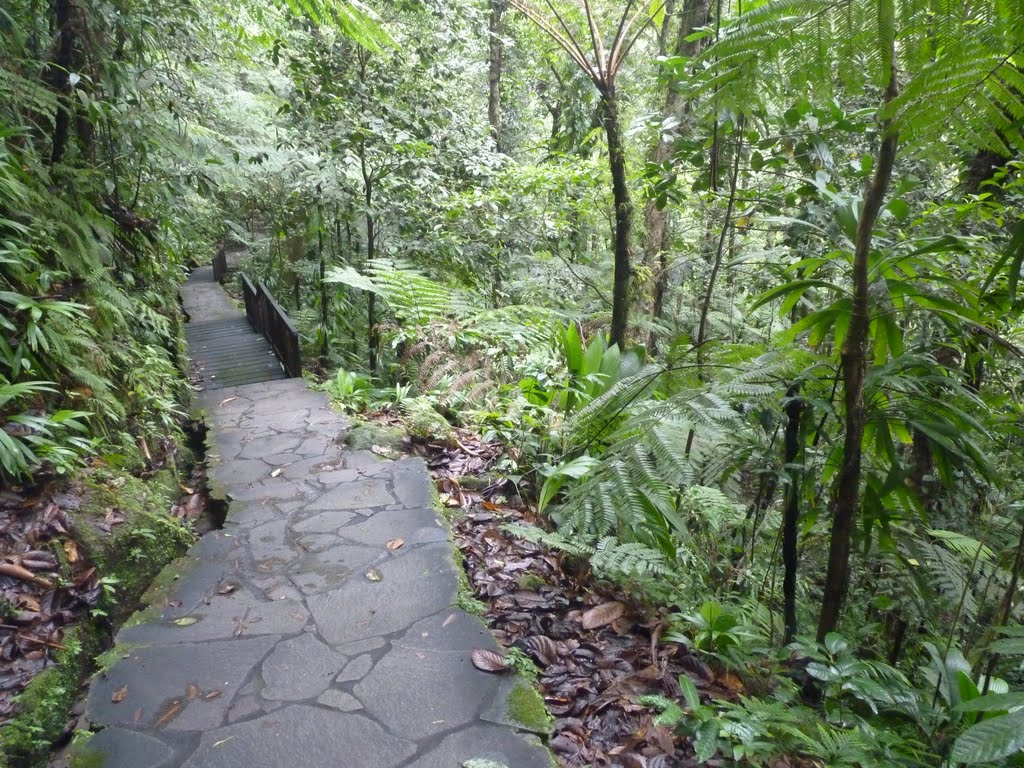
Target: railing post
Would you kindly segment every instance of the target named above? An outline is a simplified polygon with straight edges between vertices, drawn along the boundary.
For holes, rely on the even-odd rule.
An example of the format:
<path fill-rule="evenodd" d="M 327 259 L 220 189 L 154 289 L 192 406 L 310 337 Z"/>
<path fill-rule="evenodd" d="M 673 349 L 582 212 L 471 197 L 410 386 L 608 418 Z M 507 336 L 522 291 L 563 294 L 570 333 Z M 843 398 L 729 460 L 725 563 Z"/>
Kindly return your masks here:
<path fill-rule="evenodd" d="M 215 255 L 212 262 L 213 274 L 215 281 L 222 284 L 227 272 L 226 250 L 224 245 Z"/>

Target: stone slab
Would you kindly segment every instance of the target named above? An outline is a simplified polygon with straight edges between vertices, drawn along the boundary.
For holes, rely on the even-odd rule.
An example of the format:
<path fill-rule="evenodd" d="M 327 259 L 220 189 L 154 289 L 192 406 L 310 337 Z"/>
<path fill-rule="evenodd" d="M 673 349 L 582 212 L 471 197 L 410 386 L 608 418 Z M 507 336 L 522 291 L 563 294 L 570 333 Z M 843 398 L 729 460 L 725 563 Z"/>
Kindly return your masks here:
<path fill-rule="evenodd" d="M 374 718 L 380 722 L 400 724 L 401 733 L 420 741 L 475 721 L 483 709 L 490 704 L 499 687 L 501 677 L 479 671 L 473 666 L 468 652 L 448 652 L 395 648 L 376 664 L 371 672 L 353 688 L 353 692 Z"/>
<path fill-rule="evenodd" d="M 266 685 L 261 694 L 262 698 L 269 700 L 299 701 L 316 697 L 323 693 L 331 683 L 333 677 L 345 666 L 347 659 L 309 633 L 279 643 L 263 663 L 262 670 L 263 679 Z"/>
<path fill-rule="evenodd" d="M 92 736 L 84 747 L 72 747 L 72 764 L 88 765 L 89 755 L 101 755 L 103 760 L 102 766 L 130 766 L 134 768 L 170 768 L 174 762 L 175 753 L 168 745 L 153 737 L 143 733 L 116 728 L 107 728 Z"/>
<path fill-rule="evenodd" d="M 336 590 L 311 596 L 307 604 L 322 635 L 331 644 L 345 643 L 391 633 L 406 628 L 421 619 L 439 612 L 452 604 L 457 590 L 457 579 L 448 544 L 429 544 L 382 564 L 378 568 L 383 580 L 375 582 L 351 578 Z"/>
<path fill-rule="evenodd" d="M 122 725 L 137 726 L 141 724 L 168 730 L 209 730 L 223 721 L 230 703 L 245 680 L 275 644 L 275 638 L 254 638 L 219 642 L 144 647 L 132 650 L 105 672 L 94 679 L 87 698 L 86 717 L 91 724 L 103 726 Z M 176 700 L 178 713 L 172 717 L 167 716 Z M 209 696 L 214 690 L 221 693 Z"/>
<path fill-rule="evenodd" d="M 452 734 L 444 738 L 439 745 L 408 765 L 407 768 L 460 768 L 466 763 L 472 760 L 488 761 L 511 768 L 551 768 L 552 762 L 545 748 L 503 728 L 483 725 L 478 725 Z"/>
<path fill-rule="evenodd" d="M 256 719 L 218 729 L 204 735 L 196 752 L 184 763 L 183 768 L 285 768 L 289 766 L 316 768 L 396 768 L 414 754 L 415 747 L 412 743 L 389 734 L 378 724 L 360 715 L 331 711 L 315 707 L 293 705 Z"/>

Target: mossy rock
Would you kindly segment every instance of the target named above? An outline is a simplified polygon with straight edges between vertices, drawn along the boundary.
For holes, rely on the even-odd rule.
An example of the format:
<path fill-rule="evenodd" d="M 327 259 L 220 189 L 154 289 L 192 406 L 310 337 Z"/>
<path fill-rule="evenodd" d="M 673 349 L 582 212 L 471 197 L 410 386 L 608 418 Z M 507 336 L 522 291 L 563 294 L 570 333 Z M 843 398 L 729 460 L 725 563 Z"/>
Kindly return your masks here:
<path fill-rule="evenodd" d="M 194 535 L 177 520 L 166 514 L 178 497 L 177 479 L 168 470 L 145 480 L 121 473 L 104 471 L 88 477 L 84 482 L 84 498 L 79 510 L 71 515 L 77 537 L 103 576 L 111 581 L 116 591 L 118 608 L 123 612 L 136 603 L 165 564 L 180 556 L 194 540 Z M 99 527 L 111 508 L 124 516 L 124 521 L 112 526 L 109 533 Z"/>
<path fill-rule="evenodd" d="M 553 720 L 541 696 L 533 686 L 524 681 L 520 681 L 514 687 L 507 697 L 506 712 L 509 719 L 526 730 L 541 734 L 550 734 L 553 726 Z"/>
<path fill-rule="evenodd" d="M 62 641 L 63 649 L 56 654 L 56 663 L 38 675 L 18 697 L 20 713 L 0 731 L 0 747 L 5 765 L 33 767 L 45 765 L 52 745 L 66 730 L 70 710 L 78 694 L 80 683 L 90 671 L 102 644 L 102 633 L 94 623 L 86 622 L 69 629 Z"/>
<path fill-rule="evenodd" d="M 114 624 L 136 605 L 145 591 L 155 600 L 172 582 L 159 580 L 150 590 L 150 582 L 165 564 L 182 556 L 195 536 L 167 513 L 178 496 L 177 478 L 168 470 L 142 480 L 119 470 L 94 471 L 82 480 L 83 498 L 78 510 L 69 513 L 82 554 L 88 557 L 114 591 L 103 596 L 97 608 L 107 613 Z M 45 765 L 53 743 L 65 733 L 70 712 L 83 681 L 95 668 L 106 635 L 96 619 L 89 618 L 65 631 L 54 665 L 37 675 L 17 699 L 18 713 L 0 732 L 0 768 L 37 768 Z M 110 508 L 124 514 L 124 521 L 112 526 L 109 532 L 100 527 Z M 62 547 L 53 547 L 58 557 L 65 556 Z M 173 570 L 166 579 L 173 580 Z"/>
<path fill-rule="evenodd" d="M 402 406 L 405 416 L 406 425 L 410 435 L 417 438 L 435 440 L 450 443 L 455 440 L 455 433 L 451 424 L 435 409 L 433 403 L 426 397 L 417 397 L 404 402 Z"/>
<path fill-rule="evenodd" d="M 404 430 L 396 427 L 388 427 L 364 421 L 354 421 L 345 434 L 345 444 L 355 450 L 370 450 L 375 446 L 400 451 L 403 445 L 403 441 L 406 436 Z"/>

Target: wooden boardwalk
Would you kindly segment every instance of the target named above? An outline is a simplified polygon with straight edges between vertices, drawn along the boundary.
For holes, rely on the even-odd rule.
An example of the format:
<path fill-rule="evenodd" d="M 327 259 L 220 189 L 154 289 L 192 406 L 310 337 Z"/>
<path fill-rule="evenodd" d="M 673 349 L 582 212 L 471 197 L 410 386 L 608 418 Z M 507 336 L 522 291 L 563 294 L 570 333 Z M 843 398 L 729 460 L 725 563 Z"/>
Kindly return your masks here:
<path fill-rule="evenodd" d="M 183 305 L 189 319 L 185 329 L 193 380 L 202 389 L 216 389 L 271 381 L 286 378 L 286 374 L 268 342 L 250 326 L 243 311 L 235 307 L 221 286 L 214 280 L 212 267 L 202 267 L 193 271 L 182 289 Z"/>

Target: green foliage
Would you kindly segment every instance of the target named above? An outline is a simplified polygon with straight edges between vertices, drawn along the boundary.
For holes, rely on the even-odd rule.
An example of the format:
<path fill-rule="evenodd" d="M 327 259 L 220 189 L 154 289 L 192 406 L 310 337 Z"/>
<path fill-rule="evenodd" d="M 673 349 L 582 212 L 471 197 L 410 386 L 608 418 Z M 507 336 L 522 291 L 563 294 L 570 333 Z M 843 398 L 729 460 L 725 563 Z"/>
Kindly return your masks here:
<path fill-rule="evenodd" d="M 333 401 L 350 411 L 359 411 L 364 409 L 370 400 L 370 383 L 368 379 L 355 373 L 340 368 L 333 378 L 327 380 L 321 387 L 331 396 Z"/>

